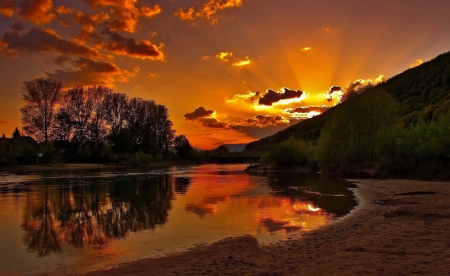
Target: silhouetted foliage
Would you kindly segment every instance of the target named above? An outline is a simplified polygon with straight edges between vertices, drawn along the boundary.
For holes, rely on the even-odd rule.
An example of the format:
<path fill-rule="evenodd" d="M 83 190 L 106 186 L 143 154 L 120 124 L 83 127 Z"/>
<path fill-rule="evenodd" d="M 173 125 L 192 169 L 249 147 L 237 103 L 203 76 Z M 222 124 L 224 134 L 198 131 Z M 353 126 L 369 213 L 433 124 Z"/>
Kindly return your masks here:
<path fill-rule="evenodd" d="M 26 105 L 22 108 L 24 127 L 25 132 L 44 144 L 40 147 L 54 149 L 43 158 L 41 162 L 60 162 L 64 161 L 87 162 L 128 162 L 138 165 L 144 165 L 153 162 L 158 162 L 172 154 L 175 132 L 166 106 L 158 104 L 151 100 L 145 100 L 138 98 L 129 99 L 124 93 L 114 93 L 110 88 L 103 86 L 95 86 L 86 88 L 82 86 L 76 86 L 63 93 L 61 91 L 62 84 L 49 79 L 39 78 L 32 81 L 25 81 L 23 95 Z M 0 150 L 4 153 L 5 163 L 11 163 L 11 154 L 9 148 Z M 184 148 L 184 155 L 196 158 L 196 153 L 189 146 L 190 150 Z"/>
<path fill-rule="evenodd" d="M 54 116 L 56 112 L 56 106 L 60 98 L 62 83 L 48 78 L 37 78 L 32 81 L 24 81 L 24 85 L 22 93 L 22 97 L 25 102 L 25 106 L 21 108 L 22 116 L 23 114 L 22 121 L 25 132 L 40 142 L 49 142 L 51 133 L 53 129 L 54 120 Z"/>
<path fill-rule="evenodd" d="M 13 132 L 11 138 L 17 138 L 21 137 L 21 134 L 18 128 L 16 127 Z"/>

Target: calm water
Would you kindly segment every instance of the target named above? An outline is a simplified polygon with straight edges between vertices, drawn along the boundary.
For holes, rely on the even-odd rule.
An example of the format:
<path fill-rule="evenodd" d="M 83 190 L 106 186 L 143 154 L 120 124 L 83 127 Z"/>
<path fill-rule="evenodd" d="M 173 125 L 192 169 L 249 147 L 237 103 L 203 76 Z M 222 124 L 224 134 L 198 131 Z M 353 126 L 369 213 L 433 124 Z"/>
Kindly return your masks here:
<path fill-rule="evenodd" d="M 12 174 L 0 171 L 0 275 L 33 274 L 48 272 L 55 274 L 81 273 L 91 270 L 110 267 L 119 263 L 186 250 L 196 245 L 213 242 L 227 237 L 248 234 L 254 235 L 260 242 L 265 244 L 285 239 L 312 230 L 348 213 L 357 204 L 346 182 L 322 177 L 312 173 L 289 172 L 273 173 L 262 176 L 249 175 L 243 172 L 246 165 L 207 165 L 184 167 L 176 167 L 166 170 L 111 170 L 66 172 L 62 171 L 33 174 Z M 29 190 L 12 189 L 20 184 Z"/>

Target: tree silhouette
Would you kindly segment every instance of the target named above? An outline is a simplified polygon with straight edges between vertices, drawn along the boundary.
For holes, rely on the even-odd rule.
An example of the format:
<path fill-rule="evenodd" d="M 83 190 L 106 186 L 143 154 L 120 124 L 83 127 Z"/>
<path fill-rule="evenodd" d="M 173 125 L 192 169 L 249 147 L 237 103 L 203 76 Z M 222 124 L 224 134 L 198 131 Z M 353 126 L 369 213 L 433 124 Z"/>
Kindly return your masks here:
<path fill-rule="evenodd" d="M 49 141 L 54 122 L 54 118 L 56 107 L 60 97 L 62 87 L 62 83 L 48 78 L 37 78 L 31 81 L 24 81 L 24 85 L 22 93 L 22 97 L 25 102 L 25 106 L 21 108 L 22 116 L 22 124 L 23 122 L 25 132 L 29 135 L 34 137 L 38 141 L 47 143 Z"/>
<path fill-rule="evenodd" d="M 16 138 L 21 137 L 21 135 L 19 129 L 16 127 L 12 134 L 12 138 Z"/>

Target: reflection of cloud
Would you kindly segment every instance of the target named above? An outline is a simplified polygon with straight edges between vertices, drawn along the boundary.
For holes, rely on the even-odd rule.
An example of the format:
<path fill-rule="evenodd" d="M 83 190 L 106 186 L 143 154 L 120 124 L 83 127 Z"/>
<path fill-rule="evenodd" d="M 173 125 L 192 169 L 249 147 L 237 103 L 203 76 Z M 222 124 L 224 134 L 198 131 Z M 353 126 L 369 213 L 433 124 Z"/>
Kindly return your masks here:
<path fill-rule="evenodd" d="M 138 42 L 133 38 L 128 38 L 123 36 L 117 32 L 113 31 L 109 29 L 105 29 L 100 33 L 109 37 L 109 41 L 107 43 L 103 43 L 104 48 L 113 52 L 117 54 L 130 56 L 137 58 L 155 60 L 163 61 L 165 59 L 164 55 L 162 51 L 163 43 L 158 46 L 154 45 L 148 40 L 143 40 Z"/>
<path fill-rule="evenodd" d="M 217 12 L 225 9 L 242 6 L 243 0 L 211 0 L 204 4 L 202 8 L 196 11 L 194 7 L 190 7 L 185 13 L 182 8 L 178 11 L 173 14 L 183 20 L 193 20 L 196 18 L 205 18 L 206 20 L 210 20 L 212 24 L 216 24 L 217 20 L 216 16 Z"/>
<path fill-rule="evenodd" d="M 19 6 L 20 8 L 18 12 L 19 16 L 29 21 L 38 25 L 48 24 L 54 20 L 56 16 L 52 11 L 53 5 L 51 0 L 23 0 Z"/>
<path fill-rule="evenodd" d="M 15 1 L 13 0 L 0 0 L 0 14 L 8 18 L 10 18 L 13 16 L 15 9 Z"/>
<path fill-rule="evenodd" d="M 215 206 L 211 205 L 203 204 L 186 204 L 185 209 L 186 211 L 191 212 L 197 215 L 201 218 L 205 218 L 206 216 L 210 214 L 214 214 L 216 211 Z"/>
<path fill-rule="evenodd" d="M 300 226 L 291 226 L 289 222 L 290 221 L 278 221 L 271 218 L 263 218 L 265 219 L 261 219 L 261 224 L 263 224 L 266 228 L 268 232 L 273 233 L 271 232 L 276 232 L 282 230 L 284 230 L 289 233 L 290 232 L 301 230 L 303 228 Z"/>
<path fill-rule="evenodd" d="M 416 61 L 411 64 L 410 64 L 409 68 L 413 68 L 418 66 L 422 64 L 423 62 L 423 60 L 421 59 L 417 59 Z"/>
<path fill-rule="evenodd" d="M 12 29 L 4 34 L 1 41 L 6 45 L 7 49 L 14 50 L 25 51 L 35 53 L 44 53 L 42 52 L 58 53 L 64 55 L 78 55 L 88 57 L 97 57 L 101 55 L 94 49 L 87 46 L 77 44 L 71 41 L 60 38 L 53 30 L 49 29 L 32 28 L 28 31 L 24 33 L 18 31 L 23 28 L 23 24 L 15 24 Z"/>

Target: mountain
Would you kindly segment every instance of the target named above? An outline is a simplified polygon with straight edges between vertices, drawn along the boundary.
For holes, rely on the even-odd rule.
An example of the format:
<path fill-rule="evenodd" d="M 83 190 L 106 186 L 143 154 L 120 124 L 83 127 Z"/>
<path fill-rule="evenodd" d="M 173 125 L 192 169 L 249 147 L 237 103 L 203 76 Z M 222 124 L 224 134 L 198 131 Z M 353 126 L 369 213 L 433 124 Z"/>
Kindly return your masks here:
<path fill-rule="evenodd" d="M 247 145 L 248 144 L 225 144 L 222 146 L 226 146 L 230 152 L 240 152 L 244 151 L 244 150 Z"/>
<path fill-rule="evenodd" d="M 441 115 L 450 111 L 450 52 L 447 52 L 430 61 L 424 63 L 419 66 L 407 70 L 372 88 L 367 89 L 367 91 L 378 89 L 383 89 L 393 96 L 398 104 L 398 114 L 402 118 L 404 126 L 408 126 L 415 123 L 419 120 L 428 121 L 435 120 Z M 288 139 L 292 136 L 306 141 L 314 141 L 319 138 L 321 129 L 329 117 L 333 116 L 334 108 L 330 108 L 329 110 L 320 115 L 298 123 L 288 128 L 273 135 L 248 144 L 244 151 L 249 152 L 262 152 L 268 149 L 271 145 L 282 142 Z M 345 105 L 344 101 L 341 105 Z"/>

